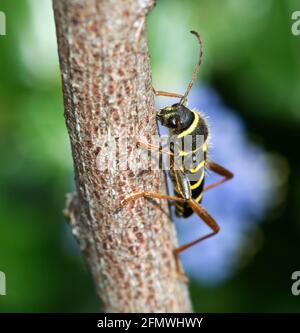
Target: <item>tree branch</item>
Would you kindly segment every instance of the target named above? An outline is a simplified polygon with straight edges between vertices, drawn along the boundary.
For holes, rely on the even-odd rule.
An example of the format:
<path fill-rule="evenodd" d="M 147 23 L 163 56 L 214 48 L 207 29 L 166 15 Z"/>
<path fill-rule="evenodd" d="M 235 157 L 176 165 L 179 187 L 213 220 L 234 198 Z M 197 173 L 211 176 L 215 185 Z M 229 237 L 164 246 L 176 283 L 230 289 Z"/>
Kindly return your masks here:
<path fill-rule="evenodd" d="M 94 280 L 98 295 L 106 312 L 190 312 L 191 308 L 186 286 L 177 280 L 173 251 L 177 243 L 174 227 L 164 211 L 169 211 L 166 202 L 159 202 L 158 206 L 144 199 L 139 199 L 130 207 L 117 211 L 121 200 L 129 193 L 139 190 L 165 192 L 165 185 L 162 172 L 158 170 L 145 172 L 143 168 L 119 170 L 121 155 L 127 153 L 135 154 L 139 150 L 131 139 L 126 150 L 119 153 L 116 158 L 117 168 L 99 169 L 99 157 L 108 157 L 107 147 L 112 148 L 111 137 L 121 141 L 130 138 L 148 124 L 148 134 L 158 134 L 152 115 L 155 113 L 148 53 L 145 32 L 145 17 L 153 4 L 153 0 L 71 0 L 53 0 L 58 42 L 58 47 L 62 77 L 66 124 L 70 138 L 74 163 L 77 194 L 68 195 L 66 212 L 73 232 L 78 241 Z"/>

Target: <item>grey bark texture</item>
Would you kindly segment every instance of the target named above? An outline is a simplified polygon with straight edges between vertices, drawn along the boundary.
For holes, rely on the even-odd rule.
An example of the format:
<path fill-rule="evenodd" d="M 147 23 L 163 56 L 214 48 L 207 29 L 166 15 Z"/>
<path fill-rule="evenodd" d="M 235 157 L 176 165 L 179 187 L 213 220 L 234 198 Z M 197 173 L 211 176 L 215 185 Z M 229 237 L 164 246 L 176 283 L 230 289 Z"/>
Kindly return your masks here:
<path fill-rule="evenodd" d="M 148 134 L 158 134 L 153 117 L 155 112 L 145 28 L 145 17 L 154 4 L 154 0 L 53 0 L 64 97 L 65 117 L 71 143 L 77 192 L 73 194 L 68 195 L 66 213 L 70 221 L 71 229 L 79 244 L 92 275 L 104 312 L 192 312 L 187 287 L 177 279 L 173 251 L 177 244 L 174 226 L 166 213 L 168 209 L 167 203 L 162 201 L 157 204 L 142 198 L 135 201 L 132 205 L 119 210 L 120 201 L 129 193 L 144 190 L 165 193 L 165 181 L 161 170 L 147 171 L 142 169 L 130 170 L 119 170 L 118 165 L 121 153 L 135 154 L 138 149 L 131 138 L 145 127 Z M 116 158 L 117 168 L 99 169 L 98 158 L 106 155 L 111 143 L 108 134 L 120 141 L 128 139 L 127 151 L 120 152 Z"/>

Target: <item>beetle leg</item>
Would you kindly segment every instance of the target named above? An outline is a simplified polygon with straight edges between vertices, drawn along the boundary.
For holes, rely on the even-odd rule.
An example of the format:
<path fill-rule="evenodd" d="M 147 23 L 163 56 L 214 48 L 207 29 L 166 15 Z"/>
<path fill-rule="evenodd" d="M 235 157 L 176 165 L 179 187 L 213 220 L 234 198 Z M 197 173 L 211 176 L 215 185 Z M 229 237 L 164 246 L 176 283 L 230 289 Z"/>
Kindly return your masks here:
<path fill-rule="evenodd" d="M 215 187 L 233 178 L 234 174 L 225 168 L 220 165 L 216 163 L 211 161 L 207 161 L 206 163 L 206 167 L 210 170 L 214 172 L 223 177 L 222 179 L 206 186 L 204 189 L 204 191 L 206 191 Z"/>
<path fill-rule="evenodd" d="M 212 216 L 200 205 L 193 199 L 190 199 L 186 201 L 189 205 L 198 216 L 213 230 L 212 232 L 197 239 L 181 246 L 174 250 L 175 258 L 176 260 L 177 270 L 180 269 L 179 256 L 180 253 L 195 245 L 200 242 L 213 236 L 219 232 L 220 228 L 219 226 Z"/>

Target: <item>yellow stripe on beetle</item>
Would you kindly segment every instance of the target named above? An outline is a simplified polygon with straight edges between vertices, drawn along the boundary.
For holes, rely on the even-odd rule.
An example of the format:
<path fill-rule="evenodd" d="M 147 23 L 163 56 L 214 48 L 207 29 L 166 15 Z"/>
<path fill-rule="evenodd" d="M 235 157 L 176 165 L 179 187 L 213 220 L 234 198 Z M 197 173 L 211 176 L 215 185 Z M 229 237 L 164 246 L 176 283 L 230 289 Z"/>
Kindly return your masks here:
<path fill-rule="evenodd" d="M 203 152 L 207 152 L 207 144 L 206 142 L 202 145 L 204 146 L 201 146 L 195 149 L 196 150 L 188 151 L 184 151 L 180 150 L 179 152 L 179 156 L 186 156 L 190 154 L 195 153 L 200 150 L 201 150 L 202 148 Z"/>
<path fill-rule="evenodd" d="M 201 192 L 199 196 L 195 199 L 193 199 L 197 202 L 199 202 L 201 199 L 203 195 L 203 192 Z"/>
<path fill-rule="evenodd" d="M 180 211 L 184 211 L 184 207 L 182 205 L 176 204 L 175 205 L 176 209 L 178 209 Z"/>
<path fill-rule="evenodd" d="M 191 190 L 193 190 L 197 188 L 198 188 L 202 181 L 204 177 L 205 172 L 204 169 L 201 175 L 201 176 L 197 182 L 197 183 L 194 184 L 190 186 Z"/>
<path fill-rule="evenodd" d="M 179 156 L 186 156 L 190 154 L 195 153 L 200 150 L 203 149 L 205 149 L 201 147 L 203 146 L 200 147 L 196 149 L 191 151 L 186 151 L 188 152 L 180 150 L 179 152 Z"/>
<path fill-rule="evenodd" d="M 203 168 L 205 164 L 205 160 L 204 160 L 200 162 L 196 168 L 188 170 L 192 173 L 196 173 L 202 166 Z"/>
<path fill-rule="evenodd" d="M 192 133 L 197 127 L 199 122 L 199 114 L 196 112 L 192 111 L 194 114 L 194 119 L 191 125 L 184 131 L 177 136 L 177 138 L 181 138 Z"/>

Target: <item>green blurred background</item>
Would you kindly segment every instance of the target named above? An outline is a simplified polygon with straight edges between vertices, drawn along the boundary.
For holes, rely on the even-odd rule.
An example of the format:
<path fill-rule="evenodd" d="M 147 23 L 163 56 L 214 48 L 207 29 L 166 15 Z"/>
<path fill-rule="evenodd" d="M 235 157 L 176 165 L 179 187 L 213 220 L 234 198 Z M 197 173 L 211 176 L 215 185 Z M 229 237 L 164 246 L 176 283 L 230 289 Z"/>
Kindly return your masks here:
<path fill-rule="evenodd" d="M 300 310 L 300 298 L 291 294 L 291 273 L 300 269 L 299 251 L 300 233 L 300 156 L 299 152 L 300 94 L 300 38 L 291 34 L 291 12 L 300 9 L 300 1 L 263 0 L 202 0 L 159 0 L 148 18 L 148 34 L 154 85 L 160 89 L 178 91 L 178 86 L 187 83 L 194 64 L 197 44 L 186 32 L 192 29 L 200 31 L 205 44 L 205 64 L 201 69 L 200 81 L 213 87 L 219 93 L 226 104 L 236 110 L 245 123 L 248 138 L 281 159 L 287 167 L 279 175 L 287 180 L 281 202 L 268 211 L 259 227 L 264 237 L 260 249 L 249 263 L 224 282 L 210 287 L 201 283 L 191 282 L 191 294 L 196 311 L 284 312 Z M 99 311 L 91 279 L 62 215 L 65 193 L 71 191 L 73 186 L 72 160 L 63 115 L 63 107 L 51 0 L 10 1 L 1 0 L 0 11 L 6 12 L 7 36 L 0 36 L 0 154 L 1 158 L 0 177 L 0 270 L 7 274 L 7 296 L 0 296 L 0 312 L 48 312 Z"/>

